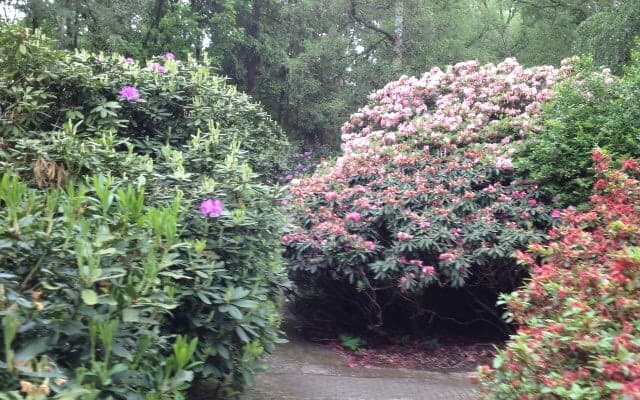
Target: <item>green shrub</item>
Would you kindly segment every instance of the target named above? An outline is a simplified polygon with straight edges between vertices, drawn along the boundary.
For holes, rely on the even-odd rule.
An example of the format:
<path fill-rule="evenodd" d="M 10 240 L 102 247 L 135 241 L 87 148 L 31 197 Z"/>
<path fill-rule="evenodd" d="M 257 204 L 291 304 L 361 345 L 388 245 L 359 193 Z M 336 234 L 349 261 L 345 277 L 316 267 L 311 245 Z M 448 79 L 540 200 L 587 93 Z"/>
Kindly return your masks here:
<path fill-rule="evenodd" d="M 640 200 L 640 168 L 635 160 L 624 161 L 621 171 L 608 167 L 611 159 L 596 151 L 593 157 L 598 175 L 595 194 L 591 199 L 591 209 L 585 212 L 566 210 L 559 227 L 551 231 L 551 244 L 533 246 L 530 253 L 521 253 L 518 259 L 534 268 L 531 279 L 523 288 L 505 297 L 511 319 L 519 325 L 518 331 L 496 357 L 492 367 L 486 366 L 478 370 L 483 388 L 480 398 L 485 400 L 536 399 L 640 399 L 640 303 L 638 297 L 640 289 L 640 212 L 637 205 Z"/>
<path fill-rule="evenodd" d="M 4 296 L 0 301 L 1 339 L 9 343 L 0 350 L 0 393 L 19 392 L 21 380 L 38 388 L 50 375 L 30 372 L 28 368 L 54 370 L 46 385 L 55 392 L 63 389 L 67 398 L 179 399 L 192 381 L 211 376 L 219 383 L 217 396 L 234 396 L 250 381 L 262 355 L 271 351 L 280 337 L 280 288 L 286 281 L 281 259 L 280 237 L 284 219 L 280 208 L 281 190 L 263 184 L 250 165 L 264 169 L 276 155 L 275 143 L 285 143 L 278 128 L 257 107 L 213 75 L 205 67 L 167 63 L 178 71 L 155 77 L 137 67 L 121 64 L 120 58 L 56 52 L 46 47 L 45 37 L 23 35 L 10 28 L 0 35 L 0 47 L 21 39 L 26 50 L 8 48 L 0 54 L 1 62 L 22 58 L 11 51 L 33 57 L 34 63 L 20 71 L 9 66 L 0 73 L 0 105 L 5 113 L 0 121 L 0 170 L 9 171 L 0 200 L 0 273 Z M 140 102 L 117 97 L 125 78 L 135 76 Z M 170 347 L 175 343 L 193 353 L 186 364 L 177 365 Z M 115 336 L 109 344 L 97 337 L 98 323 L 111 327 Z M 198 211 L 206 200 L 221 205 L 212 213 Z M 29 357 L 15 369 L 10 359 L 15 352 Z M 165 95 L 171 97 L 172 111 L 157 105 Z M 36 337 L 44 339 L 41 346 L 20 351 Z M 43 310 L 38 312 L 30 296 L 36 291 Z M 16 335 L 8 333 L 17 320 L 21 323 Z M 61 387 L 53 382 L 57 377 L 68 381 Z M 91 267 L 87 281 L 79 271 Z M 207 93 L 205 102 L 197 99 L 198 92 Z M 42 93 L 34 98 L 14 93 Z M 18 190 L 22 196 L 6 195 Z"/>
<path fill-rule="evenodd" d="M 94 176 L 92 186 L 68 186 L 66 190 L 41 191 L 29 188 L 14 175 L 4 174 L 0 183 L 0 291 L 0 314 L 2 318 L 4 347 L 1 352 L 0 389 L 4 391 L 21 387 L 25 395 L 35 395 L 37 391 L 67 391 L 75 394 L 76 398 L 97 398 L 106 394 L 123 399 L 146 398 L 155 399 L 176 397 L 193 377 L 193 354 L 198 340 L 178 336 L 166 327 L 172 318 L 170 312 L 183 302 L 179 288 L 196 271 L 207 276 L 214 275 L 206 263 L 191 262 L 180 254 L 193 245 L 179 239 L 177 222 L 181 206 L 179 197 L 171 207 L 149 207 L 144 205 L 144 193 L 129 186 L 116 189 L 104 176 Z"/>
<path fill-rule="evenodd" d="M 596 148 L 601 148 L 616 159 L 621 159 L 640 156 L 640 54 L 634 52 L 634 60 L 622 78 L 613 76 L 606 70 L 599 72 L 595 71 L 592 61 L 587 58 L 577 67 L 578 74 L 559 85 L 553 98 L 543 109 L 544 130 L 525 146 L 517 157 L 516 168 L 518 172 L 528 176 L 539 183 L 542 188 L 557 199 L 561 206 L 578 205 L 587 202 L 593 185 L 594 167 L 589 154 Z"/>
<path fill-rule="evenodd" d="M 191 59 L 183 61 L 173 59 L 171 55 L 145 62 L 126 59 L 116 54 L 107 56 L 79 51 L 75 53 L 52 51 L 46 37 L 9 26 L 0 26 L 0 96 L 0 107 L 3 123 L 0 129 L 0 135 L 14 137 L 35 131 L 46 132 L 55 130 L 70 119 L 79 131 L 114 133 L 123 138 L 130 138 L 138 147 L 138 151 L 156 152 L 166 143 L 181 147 L 197 133 L 217 135 L 222 138 L 237 138 L 246 152 L 247 160 L 254 170 L 268 177 L 274 165 L 288 151 L 287 141 L 282 131 L 263 109 L 226 82 L 225 78 L 213 75 L 207 61 L 200 65 Z M 123 101 L 121 93 L 124 87 L 133 87 L 139 92 L 139 100 Z M 218 157 L 223 157 L 229 143 L 221 143 Z"/>

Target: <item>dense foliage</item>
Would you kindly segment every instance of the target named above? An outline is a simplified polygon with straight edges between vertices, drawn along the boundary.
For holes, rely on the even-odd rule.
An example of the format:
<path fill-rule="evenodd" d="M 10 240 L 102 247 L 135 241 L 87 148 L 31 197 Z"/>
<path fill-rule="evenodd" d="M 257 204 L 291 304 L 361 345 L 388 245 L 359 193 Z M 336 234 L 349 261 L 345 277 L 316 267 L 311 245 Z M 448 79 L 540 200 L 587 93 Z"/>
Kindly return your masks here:
<path fill-rule="evenodd" d="M 243 90 L 257 98 L 288 132 L 310 142 L 336 143 L 338 124 L 364 102 L 368 93 L 403 74 L 421 74 L 426 66 L 442 66 L 468 59 L 476 59 L 483 63 L 515 57 L 526 66 L 557 64 L 564 58 L 576 54 L 593 53 L 597 65 L 607 65 L 616 73 L 628 60 L 634 37 L 640 34 L 640 4 L 638 0 L 586 0 L 580 1 L 558 0 L 311 0 L 285 1 L 263 0 L 236 1 L 230 0 L 97 0 L 85 1 L 4 0 L 0 19 L 15 21 L 32 29 L 38 28 L 56 39 L 58 48 L 116 52 L 142 59 L 172 51 L 184 60 L 190 52 L 201 61 L 205 55 Z"/>
<path fill-rule="evenodd" d="M 612 76 L 608 70 L 594 72 L 593 64 L 586 58 L 580 65 L 577 76 L 566 80 L 557 87 L 553 99 L 544 108 L 544 130 L 523 148 L 517 158 L 516 169 L 538 183 L 546 192 L 555 197 L 564 206 L 586 203 L 592 191 L 594 170 L 590 155 L 595 148 L 601 148 L 615 159 L 620 159 L 640 156 L 640 143 L 638 139 L 640 132 L 640 59 L 638 54 L 634 52 L 634 63 L 625 68 L 625 74 L 621 77 Z"/>
<path fill-rule="evenodd" d="M 46 192 L 32 189 L 12 175 L 4 174 L 0 186 L 2 232 L 0 236 L 0 273 L 2 277 L 0 303 L 3 332 L 2 367 L 0 371 L 2 396 L 9 399 L 7 391 L 22 392 L 29 399 L 43 398 L 51 392 L 63 392 L 72 398 L 96 398 L 107 393 L 120 398 L 152 398 L 171 398 L 180 394 L 186 383 L 193 379 L 193 362 L 198 339 L 178 336 L 166 329 L 171 311 L 185 301 L 184 284 L 193 280 L 195 271 L 212 279 L 212 268 L 201 258 L 195 262 L 183 259 L 192 245 L 179 239 L 176 234 L 179 228 L 176 223 L 181 208 L 180 199 L 171 207 L 144 207 L 144 194 L 130 186 L 115 190 L 104 177 L 94 177 L 92 187 L 70 186 L 67 191 L 51 190 Z M 200 284 L 187 285 L 193 297 Z"/>
<path fill-rule="evenodd" d="M 158 153 L 163 145 L 169 143 L 179 147 L 186 144 L 194 135 L 212 135 L 215 145 L 212 150 L 219 159 L 223 158 L 232 138 L 237 141 L 254 170 L 269 175 L 276 161 L 286 154 L 288 148 L 284 134 L 260 106 L 250 101 L 248 97 L 226 83 L 224 78 L 212 74 L 208 64 L 199 64 L 192 60 L 179 61 L 173 53 L 166 53 L 163 57 L 146 62 L 123 57 L 116 54 L 108 56 L 81 51 L 74 53 L 50 50 L 48 39 L 40 34 L 5 26 L 1 40 L 0 66 L 3 70 L 0 83 L 0 106 L 3 123 L 0 132 L 4 137 L 24 136 L 26 132 L 53 130 L 70 120 L 78 130 L 116 135 L 130 140 L 145 151 Z M 216 143 L 219 137 L 228 142 Z"/>
<path fill-rule="evenodd" d="M 511 319 L 521 327 L 494 360 L 493 367 L 484 367 L 479 372 L 484 389 L 482 399 L 640 399 L 640 304 L 638 298 L 640 287 L 640 250 L 637 246 L 640 238 L 640 213 L 637 205 L 640 200 L 640 169 L 636 160 L 626 160 L 620 170 L 609 168 L 610 158 L 597 151 L 593 155 L 598 176 L 591 202 L 592 208 L 585 212 L 565 211 L 560 226 L 552 230 L 550 245 L 533 245 L 530 253 L 520 253 L 519 259 L 534 269 L 531 279 L 525 287 L 505 297 Z"/>
<path fill-rule="evenodd" d="M 460 63 L 443 70 L 435 68 L 420 78 L 402 78 L 371 95 L 371 102 L 352 116 L 343 126 L 344 154 L 333 164 L 327 163 L 314 175 L 291 187 L 296 213 L 295 224 L 283 238 L 293 278 L 303 287 L 310 279 L 319 282 L 335 282 L 336 290 L 327 289 L 327 298 L 339 299 L 336 293 L 343 280 L 365 295 L 363 308 L 371 310 L 372 324 L 381 325 L 386 301 L 376 299 L 388 292 L 387 300 L 415 296 L 421 313 L 426 313 L 419 299 L 430 287 L 477 288 L 486 296 L 473 299 L 489 310 L 497 293 L 515 290 L 527 270 L 515 265 L 514 251 L 542 240 L 556 215 L 540 201 L 537 187 L 515 180 L 511 157 L 514 144 L 540 131 L 540 105 L 549 99 L 552 87 L 573 70 L 569 61 L 559 70 L 552 67 L 525 69 L 511 58 L 498 65 L 480 65 L 476 62 Z"/>
<path fill-rule="evenodd" d="M 45 392 L 59 392 L 67 398 L 179 399 L 192 382 L 210 376 L 218 382 L 217 396 L 233 395 L 250 381 L 260 359 L 280 338 L 279 292 L 285 281 L 279 246 L 284 218 L 280 210 L 281 192 L 276 188 L 262 184 L 250 165 L 267 170 L 269 161 L 286 146 L 279 129 L 258 107 L 214 75 L 205 66 L 175 59 L 169 54 L 144 68 L 121 57 L 51 51 L 44 37 L 9 28 L 0 37 L 1 90 L 0 169 L 4 171 L 0 193 L 0 316 L 2 323 L 0 357 L 0 390 L 6 398 L 41 398 Z"/>

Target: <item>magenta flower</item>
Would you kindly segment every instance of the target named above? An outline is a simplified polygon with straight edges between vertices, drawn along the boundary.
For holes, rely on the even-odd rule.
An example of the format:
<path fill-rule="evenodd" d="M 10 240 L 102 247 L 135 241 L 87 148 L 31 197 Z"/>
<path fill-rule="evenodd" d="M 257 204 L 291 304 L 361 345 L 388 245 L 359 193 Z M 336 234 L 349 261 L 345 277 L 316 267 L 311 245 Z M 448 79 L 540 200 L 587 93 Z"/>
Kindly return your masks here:
<path fill-rule="evenodd" d="M 134 64 L 135 62 L 135 60 L 133 58 L 129 57 L 124 57 L 123 59 L 123 63 L 124 62 L 128 64 Z"/>
<path fill-rule="evenodd" d="M 163 74 L 169 71 L 168 70 L 165 66 L 162 65 L 157 63 L 154 63 L 149 67 L 152 72 L 156 72 L 162 74 Z"/>
<path fill-rule="evenodd" d="M 120 98 L 127 101 L 132 102 L 138 101 L 140 99 L 140 95 L 139 91 L 135 87 L 129 86 L 124 86 L 120 92 Z"/>
<path fill-rule="evenodd" d="M 201 203 L 200 208 L 200 212 L 203 217 L 208 217 L 215 218 L 221 216 L 224 209 L 223 204 L 221 200 L 207 199 Z"/>
<path fill-rule="evenodd" d="M 174 54 L 170 52 L 166 52 L 168 53 L 165 53 L 164 58 L 167 60 L 175 60 L 176 58 Z"/>
<path fill-rule="evenodd" d="M 562 213 L 558 210 L 556 209 L 552 211 L 551 216 L 552 218 L 557 219 L 562 217 Z"/>

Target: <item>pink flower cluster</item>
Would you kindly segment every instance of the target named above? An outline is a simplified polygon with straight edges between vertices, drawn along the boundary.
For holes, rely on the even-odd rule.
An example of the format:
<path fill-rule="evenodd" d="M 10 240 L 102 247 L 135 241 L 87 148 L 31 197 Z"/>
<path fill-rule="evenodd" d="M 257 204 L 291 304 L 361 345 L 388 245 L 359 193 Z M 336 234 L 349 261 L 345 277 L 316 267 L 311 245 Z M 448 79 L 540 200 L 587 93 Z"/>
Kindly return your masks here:
<path fill-rule="evenodd" d="M 310 264 L 320 259 L 317 254 L 332 252 L 335 234 L 345 242 L 366 243 L 369 249 L 402 251 L 433 229 L 435 220 L 450 220 L 459 227 L 450 231 L 454 248 L 442 250 L 443 259 L 432 261 L 454 264 L 464 259 L 461 248 L 465 247 L 461 226 L 468 224 L 503 224 L 509 229 L 518 229 L 515 223 L 503 219 L 498 210 L 502 205 L 520 202 L 531 211 L 540 205 L 529 195 L 536 188 L 520 189 L 521 194 L 512 195 L 516 190 L 488 177 L 489 170 L 511 179 L 513 169 L 512 158 L 515 145 L 540 131 L 541 104 L 550 99 L 553 87 L 572 72 L 572 62 L 565 62 L 560 70 L 553 67 L 524 68 L 511 58 L 497 65 L 481 65 L 475 61 L 460 63 L 445 69 L 434 68 L 420 78 L 403 76 L 370 96 L 370 103 L 356 112 L 342 127 L 343 155 L 332 164 L 325 163 L 313 177 L 302 179 L 290 188 L 302 223 L 296 228 L 295 239 L 290 235 L 285 242 L 288 247 L 302 246 L 310 252 L 297 256 Z M 404 216 L 390 227 L 380 230 L 380 221 L 386 221 L 383 210 L 405 210 Z M 415 276 L 433 277 L 439 268 L 407 263 Z M 458 208 L 468 203 L 472 211 L 461 220 L 457 219 Z M 489 198 L 491 205 L 478 208 L 474 202 Z M 465 274 L 467 269 L 457 266 L 456 273 Z M 524 220 L 532 217 L 527 210 L 522 213 Z M 410 275 L 403 275 L 406 283 Z"/>
<path fill-rule="evenodd" d="M 135 102 L 139 100 L 140 98 L 140 93 L 137 88 L 130 86 L 124 86 L 121 90 L 119 94 L 120 94 L 120 99 L 125 100 L 129 102 Z"/>
<path fill-rule="evenodd" d="M 371 95 L 372 104 L 362 107 L 342 128 L 343 148 L 346 154 L 358 152 L 370 153 L 388 146 L 392 147 L 404 136 L 424 143 L 446 148 L 468 143 L 485 141 L 489 124 L 506 116 L 513 117 L 512 125 L 518 138 L 540 129 L 536 122 L 540 111 L 540 103 L 549 99 L 552 87 L 569 72 L 547 67 L 525 69 L 513 59 L 508 59 L 496 66 L 491 64 L 482 66 L 475 62 L 460 63 L 443 70 L 435 68 L 420 78 L 403 77 Z"/>
<path fill-rule="evenodd" d="M 224 206 L 222 201 L 217 199 L 207 199 L 201 203 L 199 210 L 202 216 L 210 218 L 216 218 L 221 216 L 224 210 Z"/>
<path fill-rule="evenodd" d="M 149 68 L 152 72 L 155 72 L 160 74 L 164 74 L 168 72 L 168 68 L 158 63 L 152 63 Z"/>

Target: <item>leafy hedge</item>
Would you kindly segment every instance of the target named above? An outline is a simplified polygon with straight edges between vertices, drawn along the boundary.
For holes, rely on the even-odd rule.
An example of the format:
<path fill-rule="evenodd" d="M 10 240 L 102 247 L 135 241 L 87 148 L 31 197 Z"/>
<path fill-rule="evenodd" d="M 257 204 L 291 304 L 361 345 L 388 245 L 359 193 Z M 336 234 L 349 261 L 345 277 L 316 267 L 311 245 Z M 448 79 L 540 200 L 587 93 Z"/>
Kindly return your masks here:
<path fill-rule="evenodd" d="M 4 25 L 0 30 L 0 67 L 4 71 L 0 77 L 0 108 L 3 122 L 0 133 L 4 137 L 30 136 L 34 131 L 45 132 L 56 130 L 65 122 L 72 121 L 78 130 L 102 134 L 117 133 L 117 137 L 130 139 L 140 152 L 157 153 L 162 146 L 168 143 L 178 147 L 184 145 L 196 134 L 225 139 L 236 138 L 245 152 L 247 160 L 255 171 L 268 176 L 288 148 L 284 133 L 262 108 L 226 82 L 225 78 L 213 74 L 206 60 L 201 65 L 190 59 L 183 62 L 170 53 L 146 63 L 117 55 L 94 54 L 82 51 L 72 53 L 51 50 L 52 44 L 45 36 Z M 137 92 L 137 97 L 123 101 L 122 90 L 128 86 Z M 213 144 L 220 148 L 216 156 L 223 159 L 229 143 Z"/>
<path fill-rule="evenodd" d="M 587 204 L 593 185 L 594 167 L 589 154 L 596 148 L 601 148 L 616 160 L 626 158 L 640 156 L 640 75 L 640 53 L 633 52 L 633 62 L 626 68 L 623 77 L 612 76 L 608 69 L 597 71 L 590 59 L 586 58 L 578 65 L 575 76 L 566 80 L 558 86 L 552 100 L 544 106 L 543 132 L 524 146 L 517 156 L 516 168 L 518 172 L 537 182 L 549 194 L 556 197 L 561 206 Z"/>
<path fill-rule="evenodd" d="M 286 282 L 279 246 L 284 218 L 280 208 L 282 191 L 262 183 L 251 167 L 266 169 L 285 141 L 280 131 L 260 109 L 210 73 L 208 67 L 166 58 L 167 73 L 147 70 L 120 58 L 81 53 L 71 54 L 50 50 L 45 37 L 4 26 L 0 38 L 0 104 L 3 114 L 0 123 L 0 168 L 3 172 L 0 194 L 0 344 L 0 399 L 41 398 L 45 392 L 59 393 L 61 398 L 180 399 L 192 383 L 211 376 L 219 383 L 215 396 L 235 396 L 249 382 L 261 359 L 280 339 L 280 289 Z M 123 84 L 135 85 L 135 91 L 123 91 Z"/>
<path fill-rule="evenodd" d="M 433 287 L 478 288 L 473 306 L 490 310 L 497 293 L 514 290 L 528 271 L 515 264 L 514 251 L 543 240 L 555 217 L 541 199 L 536 186 L 519 181 L 514 174 L 512 157 L 514 145 L 540 132 L 540 106 L 548 100 L 555 83 L 572 74 L 573 64 L 568 60 L 560 70 L 550 67 L 525 69 L 511 58 L 498 65 L 480 65 L 476 62 L 459 63 L 444 70 L 435 68 L 420 78 L 402 78 L 371 95 L 370 104 L 357 111 L 342 128 L 344 155 L 334 163 L 325 163 L 314 176 L 291 187 L 296 208 L 295 222 L 283 239 L 292 277 L 301 287 L 313 291 L 314 281 L 328 300 L 336 297 L 343 282 L 347 282 L 361 294 L 354 294 L 372 326 L 380 326 L 388 303 L 408 299 L 417 304 L 417 314 L 433 313 L 434 300 L 421 300 Z M 499 323 L 501 317 L 495 313 L 492 318 Z"/>
<path fill-rule="evenodd" d="M 565 211 L 560 226 L 551 231 L 551 242 L 545 246 L 533 245 L 530 253 L 520 253 L 519 260 L 534 268 L 531 280 L 520 290 L 504 297 L 511 319 L 521 327 L 494 360 L 493 367 L 485 366 L 478 371 L 483 386 L 482 399 L 640 399 L 640 304 L 638 296 L 640 292 L 640 212 L 637 205 L 640 200 L 640 168 L 635 160 L 625 160 L 621 170 L 609 168 L 611 159 L 598 151 L 593 154 L 598 178 L 591 201 L 591 209 L 585 212 Z"/>

